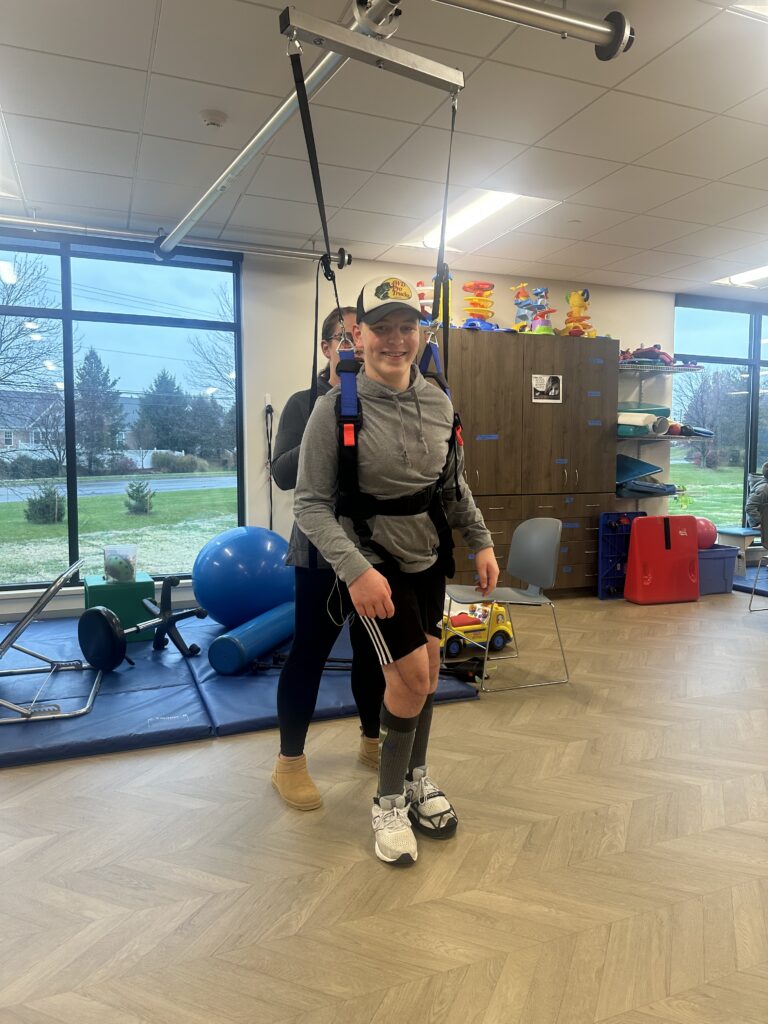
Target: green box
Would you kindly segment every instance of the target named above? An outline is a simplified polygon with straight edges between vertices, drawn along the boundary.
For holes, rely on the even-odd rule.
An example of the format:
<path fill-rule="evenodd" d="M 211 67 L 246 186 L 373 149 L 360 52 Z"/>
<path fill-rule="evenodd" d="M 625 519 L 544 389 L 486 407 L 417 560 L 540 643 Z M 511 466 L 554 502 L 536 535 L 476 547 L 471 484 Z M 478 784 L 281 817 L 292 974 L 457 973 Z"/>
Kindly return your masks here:
<path fill-rule="evenodd" d="M 98 606 L 109 608 L 117 615 L 125 630 L 151 618 L 152 614 L 145 607 L 142 602 L 143 598 L 155 599 L 155 585 L 151 576 L 143 572 L 137 572 L 135 582 L 120 582 L 107 579 L 104 575 L 88 575 L 84 577 L 85 609 Z M 153 639 L 154 629 L 148 629 L 135 634 L 130 634 L 126 639 L 130 642 L 145 641 Z"/>

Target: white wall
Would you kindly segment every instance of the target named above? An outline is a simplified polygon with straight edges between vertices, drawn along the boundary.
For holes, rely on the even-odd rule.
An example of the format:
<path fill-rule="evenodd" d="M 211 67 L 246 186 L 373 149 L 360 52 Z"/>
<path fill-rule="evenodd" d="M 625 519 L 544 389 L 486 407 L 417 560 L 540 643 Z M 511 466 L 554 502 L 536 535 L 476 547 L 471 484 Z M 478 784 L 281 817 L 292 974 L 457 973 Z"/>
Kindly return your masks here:
<path fill-rule="evenodd" d="M 286 400 L 294 391 L 307 388 L 310 384 L 315 290 L 315 264 L 310 262 L 247 256 L 243 266 L 243 308 L 247 522 L 255 526 L 268 524 L 268 499 L 264 413 L 264 395 L 269 392 L 275 411 L 275 427 Z M 623 349 L 658 342 L 671 351 L 674 321 L 674 296 L 670 294 L 592 285 L 585 281 L 549 282 L 528 278 L 529 287 L 549 285 L 551 304 L 559 310 L 552 318 L 556 326 L 562 326 L 567 309 L 564 292 L 587 285 L 591 294 L 590 315 L 598 334 L 619 338 Z M 336 274 L 342 305 L 354 305 L 362 283 L 377 275 L 395 272 L 413 281 L 430 279 L 435 267 L 402 266 L 360 260 Z M 462 284 L 473 279 L 494 280 L 497 321 L 503 326 L 511 326 L 516 318 L 512 292 L 519 280 L 503 276 L 454 272 L 453 296 L 454 320 L 464 319 L 461 312 Z M 274 488 L 274 528 L 285 536 L 290 533 L 292 492 L 284 493 Z M 333 288 L 320 276 L 320 321 L 333 306 Z M 648 399 L 662 401 L 659 384 L 653 384 Z M 668 455 L 656 445 L 653 454 L 663 466 Z M 626 453 L 637 455 L 636 445 Z"/>

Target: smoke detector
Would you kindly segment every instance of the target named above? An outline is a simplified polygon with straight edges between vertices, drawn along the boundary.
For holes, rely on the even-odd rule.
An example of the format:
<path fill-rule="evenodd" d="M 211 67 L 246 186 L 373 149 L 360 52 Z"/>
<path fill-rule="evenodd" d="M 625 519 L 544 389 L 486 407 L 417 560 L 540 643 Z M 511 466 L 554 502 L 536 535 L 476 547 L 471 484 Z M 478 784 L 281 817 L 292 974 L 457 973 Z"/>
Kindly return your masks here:
<path fill-rule="evenodd" d="M 222 127 L 228 119 L 227 114 L 222 111 L 209 109 L 199 112 L 205 126 L 211 128 L 217 129 Z"/>

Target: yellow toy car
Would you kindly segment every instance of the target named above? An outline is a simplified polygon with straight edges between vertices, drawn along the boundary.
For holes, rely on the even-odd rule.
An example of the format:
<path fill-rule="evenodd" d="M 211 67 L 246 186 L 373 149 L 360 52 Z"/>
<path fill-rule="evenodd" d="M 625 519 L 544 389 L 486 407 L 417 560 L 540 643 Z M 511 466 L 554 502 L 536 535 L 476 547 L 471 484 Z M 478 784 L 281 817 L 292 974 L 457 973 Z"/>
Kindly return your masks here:
<path fill-rule="evenodd" d="M 485 646 L 490 632 L 489 651 L 500 652 L 513 638 L 513 631 L 506 606 L 495 603 L 491 606 L 478 604 L 469 606 L 469 611 L 443 616 L 441 645 L 447 658 L 457 658 L 470 640 L 474 644 Z"/>

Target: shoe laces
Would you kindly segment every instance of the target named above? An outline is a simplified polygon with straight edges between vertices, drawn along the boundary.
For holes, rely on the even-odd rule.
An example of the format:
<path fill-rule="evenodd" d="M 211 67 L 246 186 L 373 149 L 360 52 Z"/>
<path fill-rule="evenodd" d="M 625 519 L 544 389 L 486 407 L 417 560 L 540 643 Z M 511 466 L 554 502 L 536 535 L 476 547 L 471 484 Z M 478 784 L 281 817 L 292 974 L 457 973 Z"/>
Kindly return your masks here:
<path fill-rule="evenodd" d="M 414 799 L 419 803 L 424 803 L 431 799 L 433 795 L 440 791 L 428 775 L 424 775 L 416 782 L 414 782 Z"/>
<path fill-rule="evenodd" d="M 395 806 L 390 809 L 380 810 L 378 817 L 378 827 L 390 833 L 401 831 L 404 829 L 410 830 L 411 826 L 407 814 L 407 809 Z"/>

